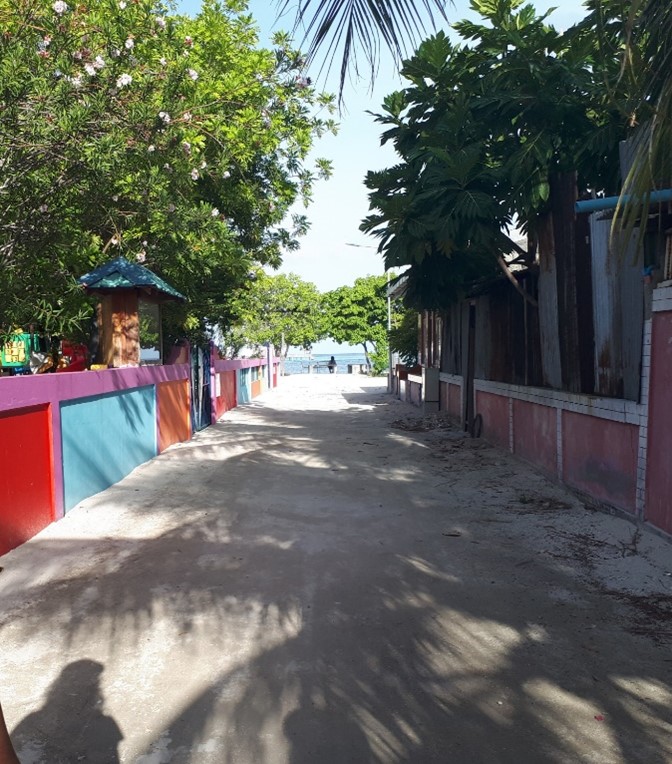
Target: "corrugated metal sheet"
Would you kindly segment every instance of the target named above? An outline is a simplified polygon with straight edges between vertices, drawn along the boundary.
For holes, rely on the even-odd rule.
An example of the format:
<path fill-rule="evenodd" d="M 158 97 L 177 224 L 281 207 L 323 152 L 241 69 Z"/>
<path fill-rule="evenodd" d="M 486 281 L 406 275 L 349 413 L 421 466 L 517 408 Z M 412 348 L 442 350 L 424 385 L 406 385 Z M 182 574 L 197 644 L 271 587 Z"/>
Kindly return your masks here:
<path fill-rule="evenodd" d="M 609 240 L 611 220 L 602 220 L 595 214 L 590 216 L 590 222 L 592 253 L 593 300 L 593 318 L 595 349 L 595 368 L 596 392 L 603 395 L 618 396 L 622 386 L 621 338 L 620 333 L 621 329 L 618 281 L 618 270 L 610 255 Z"/>
<path fill-rule="evenodd" d="M 562 375 L 560 355 L 560 341 L 558 327 L 558 303 L 555 246 L 553 234 L 553 220 L 550 214 L 540 220 L 539 233 L 539 317 L 542 376 L 544 385 L 558 390 L 562 388 Z"/>
<path fill-rule="evenodd" d="M 637 232 L 634 232 L 627 248 L 618 244 L 610 245 L 611 219 L 600 219 L 599 214 L 593 214 L 590 220 L 592 251 L 593 295 L 593 321 L 595 336 L 595 393 L 633 400 L 639 400 L 644 312 L 644 291 L 641 274 L 641 252 L 637 252 Z"/>
<path fill-rule="evenodd" d="M 442 330 L 443 339 L 442 342 L 441 363 L 440 367 L 441 371 L 452 374 L 462 375 L 462 320 L 463 306 L 460 302 L 450 306 L 445 315 Z"/>

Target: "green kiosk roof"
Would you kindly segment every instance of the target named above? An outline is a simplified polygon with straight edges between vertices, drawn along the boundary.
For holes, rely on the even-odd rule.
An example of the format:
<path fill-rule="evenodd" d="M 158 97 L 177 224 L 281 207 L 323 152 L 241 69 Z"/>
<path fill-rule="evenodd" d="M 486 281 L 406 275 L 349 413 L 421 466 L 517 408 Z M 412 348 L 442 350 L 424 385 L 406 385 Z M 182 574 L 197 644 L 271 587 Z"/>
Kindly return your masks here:
<path fill-rule="evenodd" d="M 108 292 L 120 289 L 127 289 L 138 288 L 152 291 L 164 295 L 165 299 L 186 300 L 184 296 L 158 276 L 148 269 L 138 264 L 131 263 L 123 257 L 118 257 L 81 276 L 78 280 L 87 290 L 92 291 Z"/>

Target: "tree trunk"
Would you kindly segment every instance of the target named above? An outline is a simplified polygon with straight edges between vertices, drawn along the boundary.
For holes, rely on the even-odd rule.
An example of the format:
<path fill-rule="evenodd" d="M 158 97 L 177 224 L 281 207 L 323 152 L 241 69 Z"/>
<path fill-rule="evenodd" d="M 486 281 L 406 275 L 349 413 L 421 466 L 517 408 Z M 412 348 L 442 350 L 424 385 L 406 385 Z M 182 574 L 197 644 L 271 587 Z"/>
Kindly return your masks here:
<path fill-rule="evenodd" d="M 361 343 L 364 349 L 365 359 L 365 360 L 368 370 L 370 370 L 372 365 L 370 359 L 367 343 L 363 342 L 364 343 Z"/>

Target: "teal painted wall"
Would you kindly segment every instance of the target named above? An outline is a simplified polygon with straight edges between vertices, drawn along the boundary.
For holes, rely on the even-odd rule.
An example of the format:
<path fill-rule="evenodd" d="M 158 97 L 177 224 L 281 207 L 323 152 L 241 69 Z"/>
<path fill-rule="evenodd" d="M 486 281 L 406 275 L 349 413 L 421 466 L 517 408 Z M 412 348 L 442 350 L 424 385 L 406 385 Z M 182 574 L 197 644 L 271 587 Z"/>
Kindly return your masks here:
<path fill-rule="evenodd" d="M 238 369 L 237 401 L 238 405 L 243 404 L 250 403 L 252 399 L 250 368 Z"/>
<path fill-rule="evenodd" d="M 61 404 L 61 425 L 63 464 L 64 506 L 66 512 L 84 499 L 106 488 L 122 479 L 136 467 L 157 455 L 156 397 L 154 384 L 132 390 L 80 399 Z"/>

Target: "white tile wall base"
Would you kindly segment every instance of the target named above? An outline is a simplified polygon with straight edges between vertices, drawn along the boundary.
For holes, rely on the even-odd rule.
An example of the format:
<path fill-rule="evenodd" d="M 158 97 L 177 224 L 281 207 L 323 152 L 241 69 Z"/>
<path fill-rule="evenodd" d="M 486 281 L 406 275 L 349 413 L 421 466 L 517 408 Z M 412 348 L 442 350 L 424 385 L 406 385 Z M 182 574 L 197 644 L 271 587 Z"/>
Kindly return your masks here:
<path fill-rule="evenodd" d="M 462 387 L 463 381 L 462 376 L 445 373 L 441 372 L 439 376 L 440 381 L 455 385 Z"/>
<path fill-rule="evenodd" d="M 514 453 L 514 424 L 513 403 L 513 399 L 509 397 L 508 406 L 508 411 L 509 433 L 509 449 L 511 453 Z"/>
<path fill-rule="evenodd" d="M 672 282 L 669 281 L 663 282 L 653 291 L 652 302 L 652 311 L 655 312 L 672 311 Z"/>
<path fill-rule="evenodd" d="M 652 321 L 651 318 L 644 323 L 644 346 L 642 363 L 641 386 L 641 402 L 640 407 L 642 408 L 639 431 L 637 470 L 636 503 L 636 510 L 639 518 L 643 520 L 645 513 L 646 472 L 647 454 L 648 422 L 648 402 L 649 398 Z"/>
<path fill-rule="evenodd" d="M 558 480 L 563 481 L 563 427 L 562 408 L 558 407 L 556 410 L 556 456 L 557 474 Z"/>
<path fill-rule="evenodd" d="M 484 380 L 475 380 L 475 390 L 507 397 L 528 402 L 618 422 L 637 425 L 641 425 L 641 417 L 646 415 L 647 411 L 645 405 L 630 401 L 556 391 L 543 388 L 528 387 Z"/>

